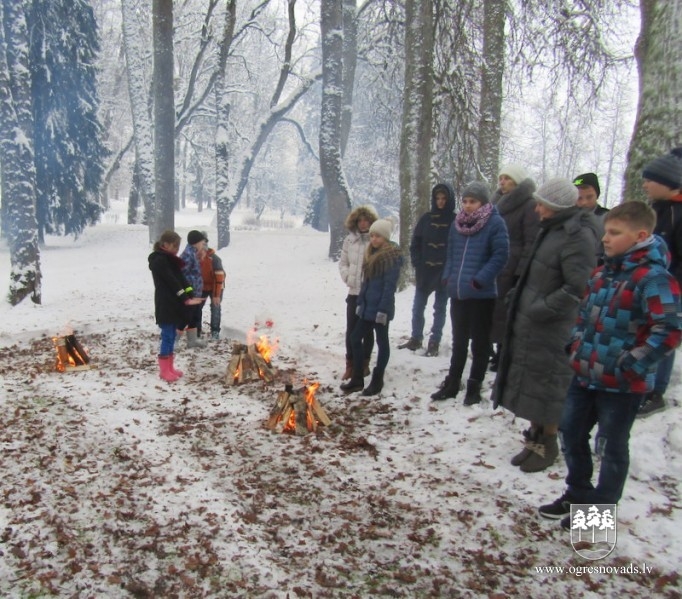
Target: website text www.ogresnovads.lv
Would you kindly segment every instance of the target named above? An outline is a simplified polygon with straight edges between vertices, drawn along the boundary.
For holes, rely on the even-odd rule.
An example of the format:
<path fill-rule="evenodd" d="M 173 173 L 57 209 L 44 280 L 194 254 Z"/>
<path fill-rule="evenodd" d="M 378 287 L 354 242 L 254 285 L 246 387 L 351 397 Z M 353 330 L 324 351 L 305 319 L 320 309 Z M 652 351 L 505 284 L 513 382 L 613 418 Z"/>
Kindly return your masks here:
<path fill-rule="evenodd" d="M 645 575 L 650 575 L 653 571 L 653 567 L 645 565 L 647 563 L 637 564 L 630 563 L 629 565 L 618 565 L 614 566 L 602 565 L 562 566 L 535 566 L 534 570 L 536 574 L 570 574 L 579 577 L 585 574 L 613 574 L 620 575 L 624 574 Z"/>

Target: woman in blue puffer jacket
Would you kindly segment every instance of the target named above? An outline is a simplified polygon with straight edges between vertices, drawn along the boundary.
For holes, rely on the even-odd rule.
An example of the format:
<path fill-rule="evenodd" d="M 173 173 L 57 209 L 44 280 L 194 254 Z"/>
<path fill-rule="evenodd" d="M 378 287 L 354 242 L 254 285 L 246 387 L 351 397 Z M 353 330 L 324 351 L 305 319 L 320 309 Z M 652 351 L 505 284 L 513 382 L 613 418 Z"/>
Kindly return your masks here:
<path fill-rule="evenodd" d="M 466 362 L 470 342 L 473 356 L 464 404 L 471 405 L 481 402 L 480 393 L 489 358 L 490 336 L 497 289 L 496 282 L 497 277 L 506 264 L 509 256 L 509 239 L 506 225 L 496 208 L 489 201 L 489 190 L 485 184 L 473 181 L 463 190 L 462 209 L 457 215 L 450 229 L 446 262 L 443 274 L 443 284 L 447 285 L 448 294 L 451 299 L 450 311 L 453 343 L 452 356 L 448 375 L 438 391 L 430 397 L 436 401 L 456 397 Z"/>

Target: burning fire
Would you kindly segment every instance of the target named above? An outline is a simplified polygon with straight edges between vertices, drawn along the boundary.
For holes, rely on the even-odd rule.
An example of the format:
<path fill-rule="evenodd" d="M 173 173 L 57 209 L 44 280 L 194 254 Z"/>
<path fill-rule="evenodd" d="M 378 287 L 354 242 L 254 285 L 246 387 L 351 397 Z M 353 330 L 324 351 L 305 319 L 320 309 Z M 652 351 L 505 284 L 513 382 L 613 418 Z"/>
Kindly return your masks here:
<path fill-rule="evenodd" d="M 269 363 L 270 365 L 272 357 L 279 347 L 279 339 L 276 339 L 271 343 L 267 335 L 261 335 L 256 339 L 256 332 L 254 328 L 247 336 L 247 345 L 254 344 L 257 350 L 268 365 Z"/>
<path fill-rule="evenodd" d="M 78 341 L 73 334 L 52 338 L 57 354 L 55 367 L 60 372 L 81 368 L 89 368 L 90 359 L 86 350 Z"/>
<path fill-rule="evenodd" d="M 313 408 L 316 401 L 315 394 L 321 383 L 313 383 L 308 385 L 304 381 L 304 397 L 308 407 L 306 411 L 306 428 L 310 431 L 315 430 L 316 426 L 316 422 L 314 420 Z M 292 410 L 286 424 L 283 428 L 283 432 L 296 432 L 296 410 Z"/>

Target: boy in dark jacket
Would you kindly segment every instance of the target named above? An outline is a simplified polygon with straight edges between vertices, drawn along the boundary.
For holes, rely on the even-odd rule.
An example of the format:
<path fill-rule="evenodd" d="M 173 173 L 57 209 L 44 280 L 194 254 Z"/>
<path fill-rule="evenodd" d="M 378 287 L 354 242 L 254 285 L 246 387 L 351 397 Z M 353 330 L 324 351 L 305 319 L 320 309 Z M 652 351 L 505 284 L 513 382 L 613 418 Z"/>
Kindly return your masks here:
<path fill-rule="evenodd" d="M 559 430 L 568 473 L 566 478 L 567 490 L 559 499 L 538 509 L 543 517 L 562 520 L 562 528 L 570 530 L 570 504 L 616 504 L 621 498 L 629 467 L 629 434 L 642 399 L 653 387 L 657 363 L 679 345 L 682 334 L 682 322 L 680 318 L 680 288 L 676 279 L 668 271 L 668 253 L 664 240 L 652 234 L 656 218 L 652 209 L 643 202 L 629 201 L 614 208 L 606 215 L 604 237 L 605 263 L 594 271 L 581 304 L 570 347 L 570 363 L 575 375 L 568 391 Z M 592 483 L 593 465 L 589 434 L 596 424 L 599 428 L 595 440 L 596 452 L 602 457 L 597 486 Z"/>
<path fill-rule="evenodd" d="M 433 187 L 431 195 L 431 210 L 420 218 L 414 230 L 410 245 L 411 262 L 415 272 L 415 292 L 412 310 L 412 326 L 410 339 L 399 346 L 399 349 L 407 348 L 413 351 L 422 347 L 423 333 L 425 322 L 424 314 L 429 296 L 434 292 L 434 301 L 433 322 L 427 349 L 425 356 L 437 356 L 445 322 L 448 296 L 446 290 L 441 284 L 442 273 L 446 257 L 448 234 L 454 217 L 455 203 L 453 190 L 446 184 L 440 183 Z"/>
<path fill-rule="evenodd" d="M 682 196 L 680 188 L 682 184 L 682 161 L 675 153 L 679 148 L 670 153 L 655 159 L 646 165 L 643 171 L 643 188 L 657 217 L 654 233 L 663 238 L 671 254 L 669 270 L 676 277 L 678 284 L 682 285 Z M 638 412 L 638 417 L 645 417 L 664 410 L 666 406 L 664 396 L 670 381 L 676 352 L 671 352 L 660 361 L 653 390 L 647 395 Z"/>

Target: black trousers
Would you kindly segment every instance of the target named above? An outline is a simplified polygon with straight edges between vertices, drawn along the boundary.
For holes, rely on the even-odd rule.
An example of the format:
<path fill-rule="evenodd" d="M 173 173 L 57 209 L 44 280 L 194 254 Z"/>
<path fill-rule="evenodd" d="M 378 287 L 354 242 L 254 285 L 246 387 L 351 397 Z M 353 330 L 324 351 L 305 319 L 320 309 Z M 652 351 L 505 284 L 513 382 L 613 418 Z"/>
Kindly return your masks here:
<path fill-rule="evenodd" d="M 346 360 L 352 361 L 353 357 L 351 337 L 359 318 L 356 314 L 358 295 L 348 295 L 346 299 L 347 308 L 346 313 L 346 331 L 345 335 L 346 351 Z M 373 328 L 369 328 L 365 333 L 362 342 L 362 350 L 363 360 L 369 360 L 372 353 L 374 342 L 374 332 Z"/>
<path fill-rule="evenodd" d="M 470 342 L 471 342 L 472 360 L 469 378 L 478 381 L 483 381 L 489 360 L 490 339 L 495 302 L 495 298 L 485 298 L 483 299 L 469 299 L 463 300 L 451 299 L 450 310 L 452 329 L 453 346 L 449 374 L 452 381 L 460 381 L 466 364 Z"/>

